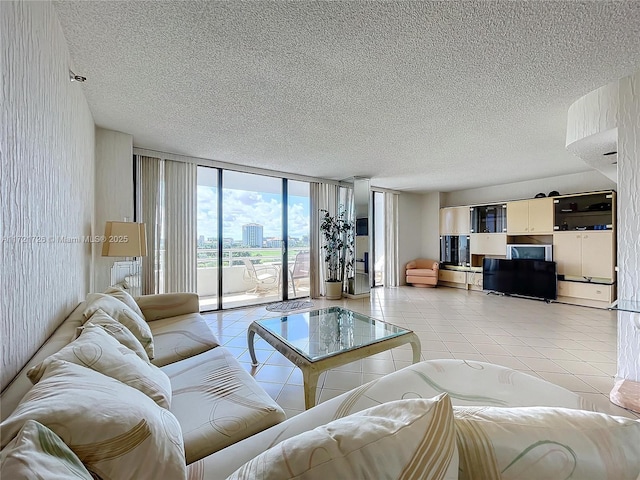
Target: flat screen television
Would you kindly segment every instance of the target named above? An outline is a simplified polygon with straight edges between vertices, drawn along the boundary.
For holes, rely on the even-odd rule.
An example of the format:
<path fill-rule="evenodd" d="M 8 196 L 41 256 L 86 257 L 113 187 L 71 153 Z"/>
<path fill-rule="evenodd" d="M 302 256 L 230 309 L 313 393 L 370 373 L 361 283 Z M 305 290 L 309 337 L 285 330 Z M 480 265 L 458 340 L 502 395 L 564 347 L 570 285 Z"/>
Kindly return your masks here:
<path fill-rule="evenodd" d="M 557 299 L 557 280 L 556 263 L 552 261 L 525 259 L 502 259 L 484 258 L 483 263 L 483 289 L 513 295 L 518 295 L 553 300 Z"/>

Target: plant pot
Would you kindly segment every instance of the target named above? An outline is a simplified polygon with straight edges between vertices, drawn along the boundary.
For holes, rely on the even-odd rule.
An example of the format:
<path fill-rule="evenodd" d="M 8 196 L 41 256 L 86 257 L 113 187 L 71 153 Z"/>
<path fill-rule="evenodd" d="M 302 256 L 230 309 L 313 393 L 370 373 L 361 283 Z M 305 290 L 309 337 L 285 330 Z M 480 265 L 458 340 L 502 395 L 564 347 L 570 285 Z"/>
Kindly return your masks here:
<path fill-rule="evenodd" d="M 342 296 L 342 282 L 333 282 L 325 281 L 325 298 L 332 300 L 339 300 Z"/>

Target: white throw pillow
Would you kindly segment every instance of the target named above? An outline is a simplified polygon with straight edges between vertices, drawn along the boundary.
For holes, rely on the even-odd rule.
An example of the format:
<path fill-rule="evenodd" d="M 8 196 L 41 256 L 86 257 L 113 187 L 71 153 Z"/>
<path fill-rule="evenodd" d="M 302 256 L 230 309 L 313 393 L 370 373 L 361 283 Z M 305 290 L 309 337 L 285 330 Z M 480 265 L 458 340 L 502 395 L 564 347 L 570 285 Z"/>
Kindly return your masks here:
<path fill-rule="evenodd" d="M 79 458 L 88 470 L 105 479 L 133 480 L 186 479 L 186 470 L 181 429 L 177 419 L 167 410 L 162 408 L 141 392 L 111 378 L 84 367 L 61 361 L 54 361 L 47 369 L 41 380 L 29 390 L 16 409 L 0 426 L 2 433 L 2 448 L 16 436 L 27 420 L 33 419 L 45 425 L 59 436 Z"/>
<path fill-rule="evenodd" d="M 101 309 L 98 309 L 89 319 L 85 324 L 91 323 L 100 327 L 122 344 L 136 353 L 140 358 L 146 362 L 149 362 L 150 360 L 144 348 L 140 342 L 127 327 L 113 319 Z M 84 327 L 83 325 L 77 329 L 76 339 L 80 335 Z"/>
<path fill-rule="evenodd" d="M 87 305 L 83 313 L 86 321 L 100 308 L 108 315 L 128 328 L 141 343 L 150 359 L 154 359 L 154 350 L 152 333 L 149 326 L 143 318 L 121 301 L 111 295 L 95 293 L 89 294 L 86 301 Z"/>
<path fill-rule="evenodd" d="M 548 407 L 526 407 L 510 408 L 488 407 L 454 407 L 457 442 L 460 461 L 460 480 L 557 479 L 635 479 L 640 473 L 640 421 L 588 411 Z"/>
<path fill-rule="evenodd" d="M 113 287 L 108 287 L 104 294 L 109 295 L 121 301 L 135 312 L 142 318 L 146 320 L 139 306 L 135 300 L 128 292 L 121 288 Z"/>
<path fill-rule="evenodd" d="M 458 467 L 451 402 L 446 393 L 433 399 L 410 399 L 389 402 L 337 420 L 285 440 L 252 459 L 231 475 L 228 479 L 279 480 L 294 478 L 302 480 L 357 479 L 458 479 Z"/>
<path fill-rule="evenodd" d="M 160 406 L 169 409 L 171 400 L 171 384 L 168 376 L 157 367 L 141 359 L 131 350 L 117 341 L 99 326 L 87 322 L 78 338 L 30 369 L 27 373 L 28 377 L 34 384 L 38 382 L 51 363 L 57 360 L 66 361 L 89 368 L 122 382 L 146 394 Z"/>
<path fill-rule="evenodd" d="M 33 420 L 27 420 L 18 434 L 1 452 L 0 469 L 4 478 L 9 479 L 30 479 L 45 478 L 49 480 L 67 480 L 71 479 L 92 480 L 93 478 L 79 459 L 57 435 L 45 426 Z"/>

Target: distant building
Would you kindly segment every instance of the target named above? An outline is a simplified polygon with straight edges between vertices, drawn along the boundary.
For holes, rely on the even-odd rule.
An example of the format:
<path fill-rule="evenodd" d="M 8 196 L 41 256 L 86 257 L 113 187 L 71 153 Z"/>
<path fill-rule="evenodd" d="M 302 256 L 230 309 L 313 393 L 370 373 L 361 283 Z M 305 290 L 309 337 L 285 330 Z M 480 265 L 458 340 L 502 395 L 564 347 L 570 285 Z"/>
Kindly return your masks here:
<path fill-rule="evenodd" d="M 268 248 L 278 248 L 282 247 L 282 243 L 283 243 L 282 239 L 272 238 L 270 238 L 265 241 L 265 246 Z"/>
<path fill-rule="evenodd" d="M 204 244 L 205 237 L 203 236 L 205 235 L 200 235 L 198 239 L 198 245 L 201 246 Z"/>
<path fill-rule="evenodd" d="M 255 223 L 247 224 L 242 226 L 242 243 L 243 247 L 256 248 L 263 248 L 263 226 Z"/>

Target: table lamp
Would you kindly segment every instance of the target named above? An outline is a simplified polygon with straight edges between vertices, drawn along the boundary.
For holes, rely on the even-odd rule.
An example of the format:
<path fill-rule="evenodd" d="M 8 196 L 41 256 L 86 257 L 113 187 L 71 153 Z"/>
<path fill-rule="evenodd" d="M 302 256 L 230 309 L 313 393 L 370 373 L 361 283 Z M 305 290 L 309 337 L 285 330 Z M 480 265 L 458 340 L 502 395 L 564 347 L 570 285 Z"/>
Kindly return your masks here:
<path fill-rule="evenodd" d="M 140 264 L 136 257 L 142 257 L 147 255 L 146 236 L 145 224 L 132 222 L 120 221 L 107 221 L 105 227 L 104 241 L 102 249 L 102 256 L 111 257 L 124 257 L 125 261 L 116 261 L 112 267 L 111 272 L 111 285 L 115 285 L 122 282 L 128 277 L 136 280 L 129 280 L 129 286 L 133 293 L 140 295 Z"/>

